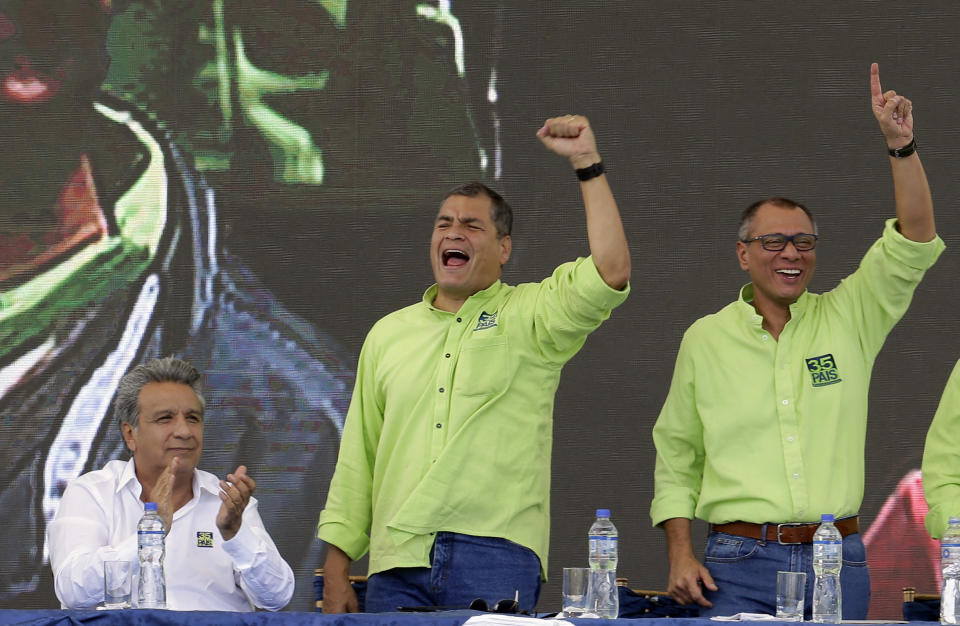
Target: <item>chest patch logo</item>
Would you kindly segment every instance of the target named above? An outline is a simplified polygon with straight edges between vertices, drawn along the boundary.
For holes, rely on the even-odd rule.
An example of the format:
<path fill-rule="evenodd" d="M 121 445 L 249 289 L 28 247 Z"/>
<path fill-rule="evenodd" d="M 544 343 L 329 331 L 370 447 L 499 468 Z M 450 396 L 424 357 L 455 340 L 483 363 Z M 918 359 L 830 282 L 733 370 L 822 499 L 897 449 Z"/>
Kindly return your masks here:
<path fill-rule="evenodd" d="M 208 531 L 197 531 L 197 547 L 208 548 L 213 548 L 213 533 Z"/>
<path fill-rule="evenodd" d="M 497 326 L 497 312 L 490 314 L 483 311 L 479 317 L 477 325 L 473 330 L 476 331 L 492 328 Z"/>
<path fill-rule="evenodd" d="M 811 375 L 813 387 L 821 387 L 831 385 L 842 381 L 836 362 L 832 353 L 805 359 L 806 366 Z"/>

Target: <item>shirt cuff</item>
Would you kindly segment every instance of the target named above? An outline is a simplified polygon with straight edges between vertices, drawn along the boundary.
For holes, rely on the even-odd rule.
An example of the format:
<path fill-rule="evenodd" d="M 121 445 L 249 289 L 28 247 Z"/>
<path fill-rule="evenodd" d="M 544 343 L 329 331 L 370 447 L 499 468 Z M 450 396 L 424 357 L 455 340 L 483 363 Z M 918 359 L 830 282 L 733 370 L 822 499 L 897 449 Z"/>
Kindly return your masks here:
<path fill-rule="evenodd" d="M 696 502 L 694 498 L 689 498 L 685 495 L 678 493 L 674 493 L 667 497 L 661 496 L 655 496 L 651 505 L 650 514 L 653 526 L 658 526 L 668 519 L 677 518 L 681 518 L 694 519 L 695 515 Z"/>
<path fill-rule="evenodd" d="M 622 290 L 617 290 L 606 283 L 599 273 L 592 256 L 585 258 L 580 258 L 575 261 L 574 276 L 574 283 L 578 285 L 587 299 L 602 308 L 611 310 L 624 302 L 631 291 L 629 282 Z"/>
<path fill-rule="evenodd" d="M 224 550 L 231 558 L 238 569 L 242 570 L 250 568 L 253 564 L 256 556 L 263 551 L 261 539 L 254 531 L 249 523 L 244 521 L 235 536 L 231 540 L 223 541 L 222 546 Z"/>
<path fill-rule="evenodd" d="M 324 510 L 321 514 L 320 522 L 318 526 L 317 535 L 319 539 L 340 549 L 354 562 L 359 559 L 368 551 L 370 538 L 364 533 L 353 530 L 347 523 L 334 518 Z"/>
<path fill-rule="evenodd" d="M 929 242 L 916 242 L 905 237 L 897 228 L 897 218 L 891 218 L 886 221 L 884 231 L 879 243 L 887 249 L 889 254 L 899 262 L 906 266 L 921 270 L 929 269 L 936 261 L 945 248 L 943 240 L 937 235 Z"/>

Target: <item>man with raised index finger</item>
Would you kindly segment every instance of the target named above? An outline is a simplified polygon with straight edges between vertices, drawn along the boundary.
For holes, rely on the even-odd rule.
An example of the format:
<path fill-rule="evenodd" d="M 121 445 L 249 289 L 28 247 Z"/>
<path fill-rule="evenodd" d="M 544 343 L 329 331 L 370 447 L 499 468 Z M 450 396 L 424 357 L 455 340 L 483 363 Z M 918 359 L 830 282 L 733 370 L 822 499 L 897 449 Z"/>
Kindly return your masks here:
<path fill-rule="evenodd" d="M 932 199 L 914 139 L 912 102 L 895 92 L 882 90 L 876 63 L 870 69 L 871 106 L 887 144 L 895 191 L 896 218 L 887 220 L 882 236 L 868 251 L 857 270 L 826 294 L 810 294 L 806 289 L 816 266 L 817 229 L 809 209 L 783 197 L 754 202 L 741 216 L 736 256 L 752 281 L 742 288 L 736 302 L 696 322 L 684 333 L 670 390 L 653 432 L 657 453 L 651 520 L 665 530 L 670 564 L 669 591 L 681 603 L 700 603 L 702 615 L 728 615 L 740 612 L 775 613 L 776 571 L 807 571 L 806 617 L 810 619 L 812 580 L 812 536 L 823 513 L 835 514 L 843 539 L 842 617 L 865 619 L 870 597 L 869 577 L 857 519 L 864 489 L 864 450 L 868 390 L 873 363 L 888 333 L 908 308 L 915 287 L 945 247 L 935 231 Z M 689 526 L 694 516 L 711 523 L 703 565 L 694 557 Z"/>
<path fill-rule="evenodd" d="M 430 257 L 436 284 L 426 290 L 421 301 L 382 318 L 367 335 L 360 357 L 358 375 L 328 498 L 319 522 L 318 536 L 327 543 L 323 608 L 325 612 L 356 611 L 358 604 L 347 578 L 350 562 L 370 551 L 367 611 L 393 611 L 402 606 L 466 606 L 477 597 L 491 603 L 518 595 L 520 609 L 533 610 L 547 564 L 553 402 L 562 366 L 580 349 L 589 334 L 627 297 L 630 266 L 628 245 L 588 120 L 580 115 L 548 119 L 536 134 L 550 150 L 569 159 L 581 183 L 591 256 L 564 264 L 542 282 L 508 286 L 498 280 L 511 252 L 512 210 L 499 194 L 481 183 L 468 183 L 448 192 L 434 220 Z"/>
<path fill-rule="evenodd" d="M 165 570 L 167 609 L 249 611 L 256 609 L 279 610 L 289 602 L 294 588 L 294 575 L 264 528 L 253 493 L 256 485 L 243 464 L 223 480 L 197 468 L 203 445 L 204 400 L 200 394 L 200 373 L 182 359 L 166 358 L 149 361 L 130 370 L 119 383 L 114 409 L 132 458 L 128 461 L 110 461 L 105 468 L 85 474 L 69 483 L 48 534 L 56 594 L 65 608 L 91 608 L 103 599 L 103 562 L 110 560 L 137 562 L 137 524 L 143 515 L 145 502 L 155 502 L 165 526 Z M 134 599 L 137 587 L 134 576 Z"/>

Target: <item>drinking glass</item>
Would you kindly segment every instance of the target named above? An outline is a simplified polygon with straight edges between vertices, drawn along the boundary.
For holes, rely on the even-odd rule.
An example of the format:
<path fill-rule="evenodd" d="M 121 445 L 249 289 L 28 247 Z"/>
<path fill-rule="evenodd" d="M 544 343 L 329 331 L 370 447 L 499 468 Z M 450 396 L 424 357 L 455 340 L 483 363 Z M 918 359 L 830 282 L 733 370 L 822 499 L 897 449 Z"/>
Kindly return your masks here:
<path fill-rule="evenodd" d="M 806 572 L 794 572 L 778 571 L 777 576 L 776 617 L 784 621 L 803 621 L 806 578 Z"/>
<path fill-rule="evenodd" d="M 591 569 L 581 567 L 579 568 L 563 568 L 562 591 L 563 596 L 562 603 L 563 617 L 578 617 L 587 612 L 587 604 Z"/>
<path fill-rule="evenodd" d="M 109 609 L 131 608 L 131 589 L 133 568 L 132 563 L 125 561 L 104 561 L 104 607 Z"/>

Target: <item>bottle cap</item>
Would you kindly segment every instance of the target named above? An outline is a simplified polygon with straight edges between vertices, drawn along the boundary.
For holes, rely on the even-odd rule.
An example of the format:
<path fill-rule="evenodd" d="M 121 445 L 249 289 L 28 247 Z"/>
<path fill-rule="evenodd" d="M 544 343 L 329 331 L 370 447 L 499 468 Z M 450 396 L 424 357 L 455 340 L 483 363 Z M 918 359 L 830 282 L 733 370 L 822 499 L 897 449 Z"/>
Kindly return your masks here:
<path fill-rule="evenodd" d="M 147 502 L 144 504 L 144 508 L 145 512 L 148 511 L 157 511 L 157 503 L 155 502 Z"/>
<path fill-rule="evenodd" d="M 609 518 L 610 516 L 610 510 L 608 509 L 597 509 L 596 512 L 596 516 L 599 517 L 605 517 Z"/>
<path fill-rule="evenodd" d="M 822 514 L 821 519 L 822 522 L 833 522 L 834 520 L 834 515 L 832 514 Z"/>

